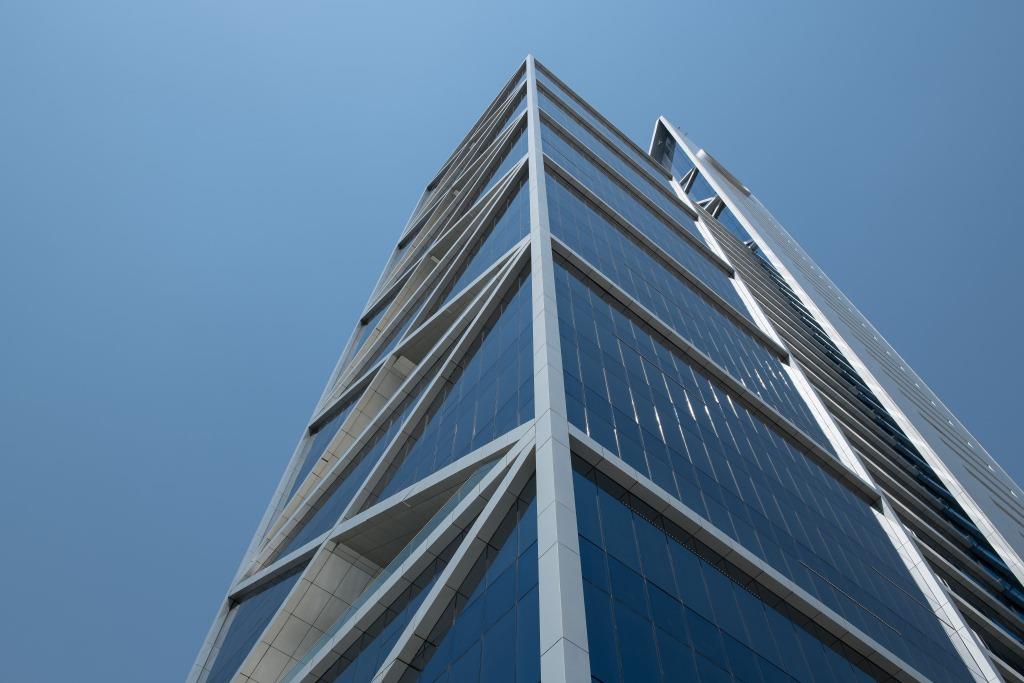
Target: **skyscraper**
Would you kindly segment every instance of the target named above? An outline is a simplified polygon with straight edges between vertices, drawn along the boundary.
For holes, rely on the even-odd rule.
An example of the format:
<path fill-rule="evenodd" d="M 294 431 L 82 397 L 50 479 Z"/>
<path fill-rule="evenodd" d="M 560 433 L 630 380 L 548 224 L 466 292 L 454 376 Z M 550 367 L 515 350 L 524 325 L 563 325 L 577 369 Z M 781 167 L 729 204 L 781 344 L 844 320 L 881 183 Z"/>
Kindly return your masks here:
<path fill-rule="evenodd" d="M 1017 680 L 1024 671 L 1020 490 L 795 244 L 740 181 L 661 118 L 648 155 L 541 65 L 528 57 L 424 190 L 319 401 L 192 669 L 191 681 L 648 681 Z"/>

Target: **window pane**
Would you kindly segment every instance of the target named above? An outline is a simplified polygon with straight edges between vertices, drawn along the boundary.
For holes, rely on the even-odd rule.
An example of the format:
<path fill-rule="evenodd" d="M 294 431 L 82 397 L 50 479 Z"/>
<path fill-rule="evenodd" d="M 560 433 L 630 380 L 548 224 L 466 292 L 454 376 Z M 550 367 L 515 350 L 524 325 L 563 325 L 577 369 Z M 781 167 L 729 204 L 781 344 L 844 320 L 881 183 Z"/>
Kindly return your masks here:
<path fill-rule="evenodd" d="M 539 615 L 537 589 L 536 507 L 531 479 L 469 573 L 469 577 L 454 597 L 411 663 L 411 674 L 401 680 L 498 681 L 535 682 L 540 679 Z"/>
<path fill-rule="evenodd" d="M 532 319 L 529 274 L 524 273 L 495 312 L 430 407 L 421 422 L 385 474 L 366 505 L 370 505 L 407 487 L 533 417 Z"/>

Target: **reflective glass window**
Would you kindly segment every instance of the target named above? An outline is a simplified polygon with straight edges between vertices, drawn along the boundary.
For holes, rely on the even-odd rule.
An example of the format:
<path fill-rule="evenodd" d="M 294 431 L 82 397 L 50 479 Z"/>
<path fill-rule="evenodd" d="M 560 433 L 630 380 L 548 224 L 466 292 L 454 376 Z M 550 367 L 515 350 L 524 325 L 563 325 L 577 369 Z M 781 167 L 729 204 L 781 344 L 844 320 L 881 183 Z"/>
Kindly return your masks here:
<path fill-rule="evenodd" d="M 628 183 L 637 191 L 661 209 L 684 229 L 699 237 L 690 215 L 684 210 L 676 197 L 669 194 L 670 190 L 667 186 L 663 187 L 638 171 L 619 157 L 613 150 L 596 138 L 556 105 L 549 104 L 547 111 L 559 112 L 562 120 L 556 116 L 552 116 L 593 154 L 610 166 Z M 563 142 L 559 136 L 559 141 L 555 142 L 556 150 L 566 156 L 568 161 L 573 161 L 579 169 L 570 167 L 566 169 L 574 173 L 589 170 L 586 166 L 593 163 L 588 160 L 584 162 L 573 158 L 572 151 L 562 148 L 569 142 Z M 546 143 L 545 152 L 551 155 Z M 579 178 L 585 182 L 586 178 Z"/>
<path fill-rule="evenodd" d="M 638 240 L 632 237 L 595 205 L 559 178 L 549 173 L 547 182 L 549 211 L 552 231 L 565 239 L 572 236 L 606 244 L 616 254 L 626 250 L 635 255 L 640 248 Z M 685 241 L 671 242 L 675 247 L 674 260 L 741 313 L 746 313 L 746 308 L 728 274 L 695 247 Z M 634 263 L 639 256 L 632 256 L 628 260 Z M 647 253 L 646 248 L 642 248 L 643 254 Z M 655 265 L 664 271 L 664 266 Z"/>
<path fill-rule="evenodd" d="M 625 491 L 593 472 L 586 475 L 575 469 L 574 480 L 577 514 L 581 522 L 579 537 L 592 676 L 602 682 L 643 683 L 647 681 L 731 680 L 750 681 L 870 681 L 874 678 L 716 568 L 711 558 L 701 557 L 688 541 L 689 535 L 632 500 Z"/>
<path fill-rule="evenodd" d="M 879 523 L 875 511 L 740 400 L 664 344 L 656 334 L 564 267 L 556 267 L 557 303 L 568 415 L 572 423 L 622 460 L 933 680 L 964 680 L 966 672 L 932 611 Z M 630 565 L 639 551 L 626 548 L 614 554 Z"/>
<path fill-rule="evenodd" d="M 780 361 L 747 335 L 741 336 L 725 327 L 718 327 L 715 331 L 725 336 L 714 340 L 709 337 L 696 337 L 694 343 L 699 349 L 704 342 L 708 345 L 705 352 L 729 371 L 730 375 L 792 422 L 827 450 L 829 443 L 800 395 L 792 385 Z M 574 331 L 585 338 L 593 337 L 591 317 L 598 314 L 605 321 L 609 311 L 625 311 L 623 307 L 606 294 L 589 293 L 593 287 L 568 264 L 574 275 L 565 274 L 563 280 L 571 285 L 564 290 L 573 296 L 572 303 L 581 305 L 582 329 L 571 327 L 560 332 L 567 334 Z M 615 313 L 616 319 L 622 320 L 623 327 L 613 331 L 617 339 L 623 340 L 627 345 L 640 348 L 641 355 L 649 356 L 648 348 L 658 348 L 656 362 L 668 371 L 678 362 L 672 358 L 684 358 L 680 352 L 667 350 L 672 347 L 656 333 L 638 320 L 633 313 Z M 637 369 L 637 362 L 631 356 L 626 358 L 630 368 L 641 379 L 645 374 Z M 697 329 L 697 325 L 687 322 L 687 329 Z M 559 310 L 560 317 L 572 311 Z M 671 308 L 667 308 L 666 315 L 672 314 Z M 630 286 L 641 286 L 634 281 Z M 654 297 L 648 292 L 645 296 Z"/>
<path fill-rule="evenodd" d="M 684 244 L 685 238 L 638 199 L 622 185 L 613 179 L 583 153 L 545 125 L 544 152 L 575 177 L 594 194 L 672 257 L 683 263 L 692 247 Z M 699 232 L 691 219 L 681 227 L 703 242 Z"/>
<path fill-rule="evenodd" d="M 446 287 L 447 292 L 438 307 L 442 307 L 487 269 L 500 257 L 526 236 L 529 231 L 529 194 L 526 188 L 526 178 L 524 177 L 510 196 L 494 209 L 495 214 L 482 229 L 472 245 L 468 247 L 464 259 L 468 259 L 457 278 Z"/>
<path fill-rule="evenodd" d="M 500 123 L 496 128 L 498 134 L 506 128 L 510 122 L 517 120 L 525 111 L 527 105 L 525 88 L 520 88 L 508 113 L 501 119 Z"/>
<path fill-rule="evenodd" d="M 662 164 L 670 168 L 672 177 L 679 181 L 686 176 L 693 168 L 693 164 L 685 152 L 677 143 L 672 135 L 665 131 L 658 140 L 655 155 Z"/>
<path fill-rule="evenodd" d="M 538 82 L 551 90 L 562 103 L 597 130 L 618 149 L 641 165 L 658 178 L 663 177 L 665 171 L 649 156 L 627 142 L 628 137 L 609 126 L 582 105 L 578 101 L 551 79 L 539 77 Z M 545 93 L 540 93 L 542 98 L 546 97 Z"/>
<path fill-rule="evenodd" d="M 532 313 L 528 272 L 524 272 L 485 325 L 479 336 L 441 389 L 417 427 L 383 476 L 368 504 L 392 495 L 533 417 Z"/>
<path fill-rule="evenodd" d="M 791 385 L 779 359 L 737 322 L 637 242 L 604 219 L 597 209 L 556 179 L 548 181 L 549 217 L 552 233 L 635 299 L 741 382 L 774 404 L 775 393 L 791 398 L 779 406 L 782 411 L 803 403 Z M 778 392 L 762 392 L 766 376 Z"/>
<path fill-rule="evenodd" d="M 537 594 L 538 559 L 536 541 L 536 510 L 532 480 L 520 495 L 470 571 L 467 578 L 450 602 L 415 657 L 401 681 L 446 681 L 464 683 L 535 683 L 540 680 L 539 606 Z"/>
<path fill-rule="evenodd" d="M 528 141 L 523 128 L 512 136 L 502 147 L 499 156 L 501 160 L 482 184 L 481 184 L 473 203 L 489 189 L 510 170 L 526 155 Z"/>

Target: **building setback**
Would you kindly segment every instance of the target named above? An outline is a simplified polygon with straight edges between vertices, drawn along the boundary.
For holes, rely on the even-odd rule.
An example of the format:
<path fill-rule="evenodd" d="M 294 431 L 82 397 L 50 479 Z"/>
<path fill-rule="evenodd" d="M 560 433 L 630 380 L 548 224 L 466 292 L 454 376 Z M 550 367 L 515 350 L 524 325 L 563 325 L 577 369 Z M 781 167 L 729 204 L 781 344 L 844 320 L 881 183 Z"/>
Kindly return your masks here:
<path fill-rule="evenodd" d="M 627 138 L 532 56 L 523 64 L 426 187 L 324 391 L 188 676 L 191 682 L 622 681 L 1024 681 L 1023 492 L 736 178 L 665 119 L 658 119 L 649 154 Z"/>

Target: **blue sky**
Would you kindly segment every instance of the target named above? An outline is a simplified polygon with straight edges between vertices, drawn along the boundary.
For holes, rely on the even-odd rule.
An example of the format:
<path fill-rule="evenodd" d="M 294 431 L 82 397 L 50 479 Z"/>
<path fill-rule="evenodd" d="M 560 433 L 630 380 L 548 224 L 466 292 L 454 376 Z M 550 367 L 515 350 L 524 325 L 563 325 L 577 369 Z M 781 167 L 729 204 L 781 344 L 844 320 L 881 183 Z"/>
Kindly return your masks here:
<path fill-rule="evenodd" d="M 1016 425 L 1024 373 L 1017 359 L 1024 318 L 1017 296 L 1024 194 L 1021 190 L 1021 6 L 1016 3 L 731 3 L 550 3 L 138 2 L 11 2 L 0 5 L 0 443 L 4 471 L 0 511 L 7 561 L 3 563 L 5 676 L 12 680 L 122 680 L 177 681 L 184 677 L 245 546 L 376 276 L 424 184 L 525 55 L 530 51 L 645 146 L 657 115 L 664 114 L 727 165 L 749 186 L 1018 480 L 1024 478 Z"/>

